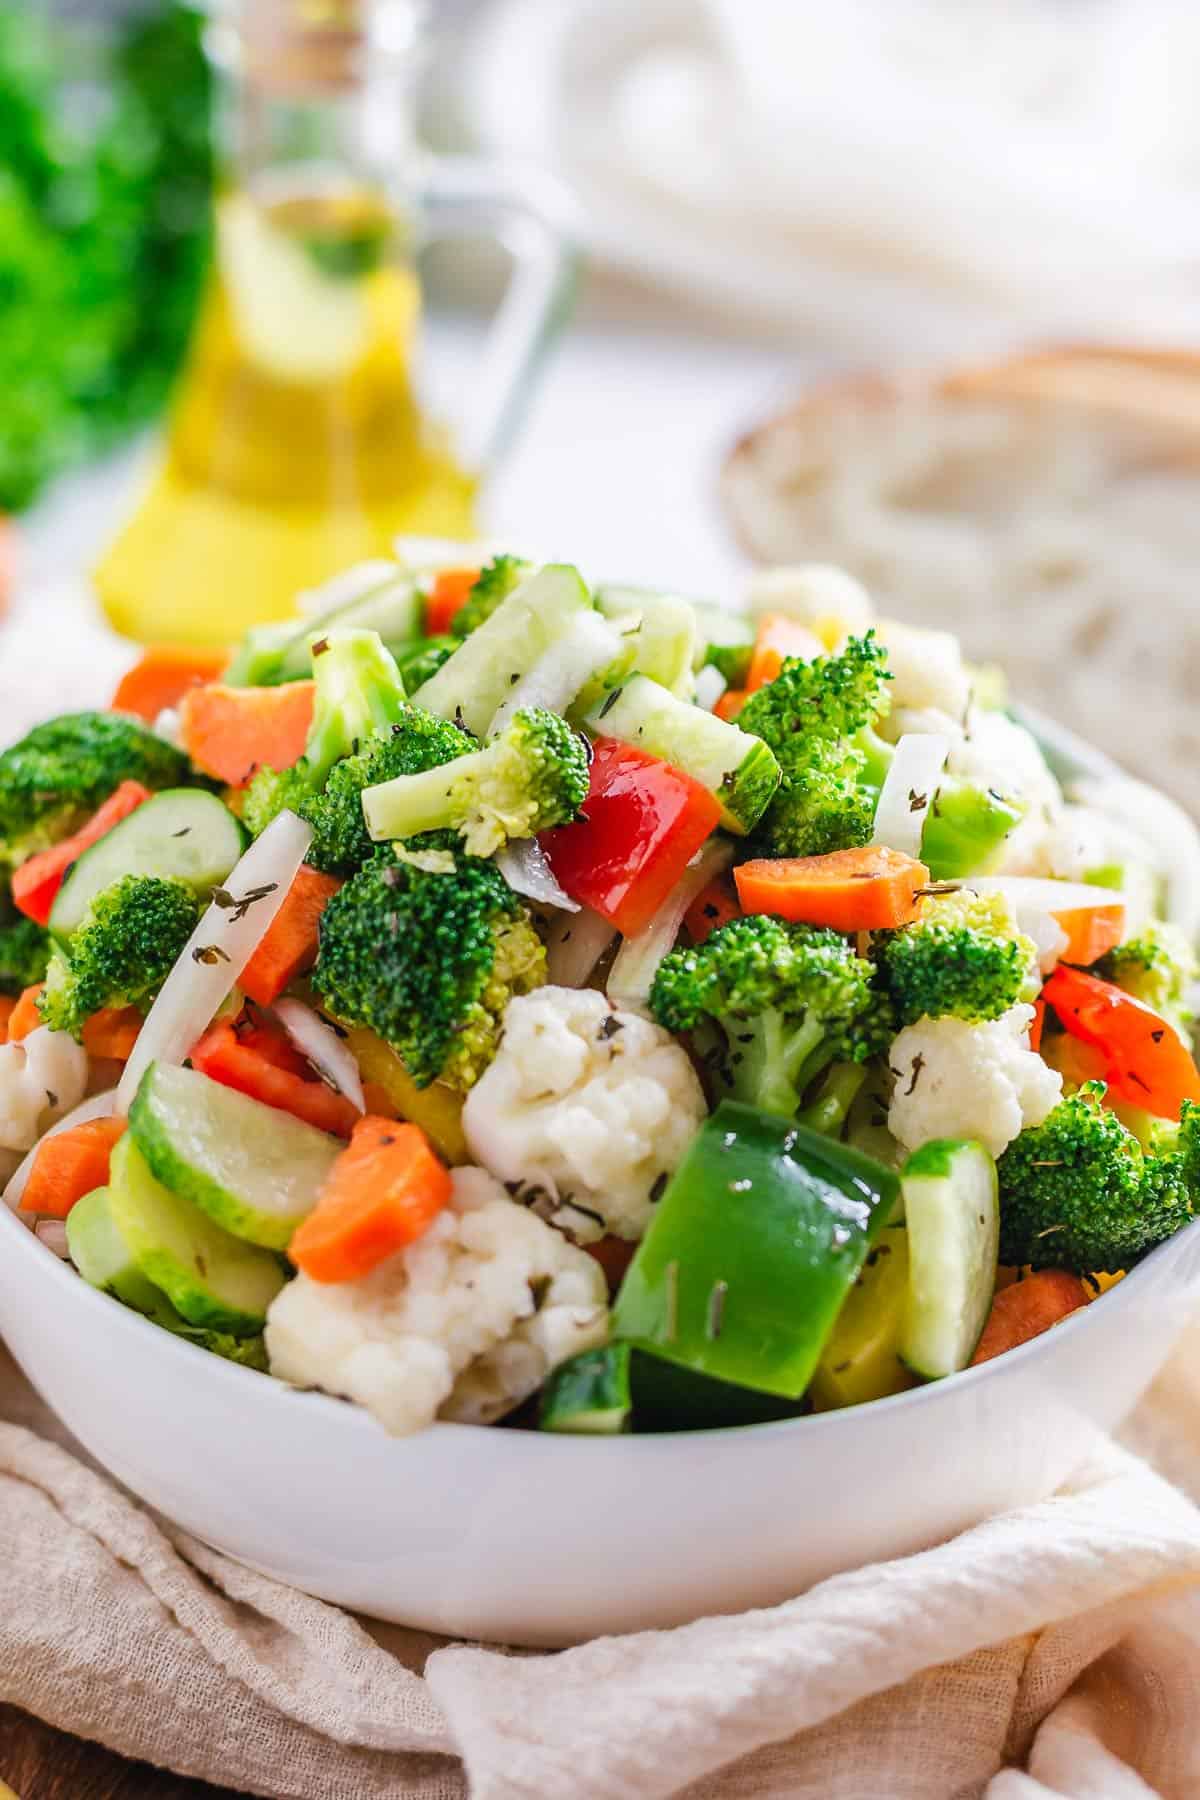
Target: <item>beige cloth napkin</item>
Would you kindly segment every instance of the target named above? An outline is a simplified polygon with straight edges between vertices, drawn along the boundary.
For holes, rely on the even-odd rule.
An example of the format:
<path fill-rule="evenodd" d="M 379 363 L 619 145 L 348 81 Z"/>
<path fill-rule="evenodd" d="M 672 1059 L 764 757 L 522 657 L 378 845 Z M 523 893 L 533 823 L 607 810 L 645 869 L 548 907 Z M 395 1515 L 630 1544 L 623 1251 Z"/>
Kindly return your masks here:
<path fill-rule="evenodd" d="M 247 1571 L 146 1512 L 85 1461 L 0 1353 L 0 1695 L 60 1727 L 178 1771 L 281 1800 L 666 1800 L 1047 1800 L 1051 1797 L 1184 1800 L 1200 1793 L 1200 1511 L 1129 1450 L 1100 1439 L 1091 1463 L 1059 1497 L 984 1524 L 942 1548 L 831 1580 L 781 1607 L 544 1655 L 509 1655 L 365 1623 Z M 1184 1486 L 1200 1477 L 1200 1333 L 1193 1333 L 1136 1416 L 1132 1437 Z"/>

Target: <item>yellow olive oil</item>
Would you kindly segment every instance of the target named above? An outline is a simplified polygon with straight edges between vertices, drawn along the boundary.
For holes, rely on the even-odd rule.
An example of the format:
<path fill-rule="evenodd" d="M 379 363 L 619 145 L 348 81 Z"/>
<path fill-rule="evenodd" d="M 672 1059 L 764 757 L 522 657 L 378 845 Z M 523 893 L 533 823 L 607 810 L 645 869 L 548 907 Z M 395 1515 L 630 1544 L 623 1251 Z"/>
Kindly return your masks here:
<path fill-rule="evenodd" d="M 144 641 L 230 642 L 252 623 L 290 616 L 297 593 L 355 561 L 387 552 L 398 532 L 469 538 L 474 532 L 474 482 L 455 461 L 445 436 L 422 414 L 412 388 L 414 345 L 420 307 L 419 284 L 399 239 L 403 227 L 381 198 L 369 191 L 323 181 L 312 171 L 275 182 L 269 195 L 234 189 L 218 202 L 214 270 L 170 419 L 165 455 L 139 508 L 95 571 L 102 602 L 115 629 Z"/>

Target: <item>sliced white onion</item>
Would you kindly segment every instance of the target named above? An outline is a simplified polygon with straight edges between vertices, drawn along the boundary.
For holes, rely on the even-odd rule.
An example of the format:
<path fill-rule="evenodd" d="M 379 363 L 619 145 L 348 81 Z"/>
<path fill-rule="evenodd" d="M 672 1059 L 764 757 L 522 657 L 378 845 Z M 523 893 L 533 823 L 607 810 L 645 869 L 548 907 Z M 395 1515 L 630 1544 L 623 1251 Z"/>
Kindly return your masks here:
<path fill-rule="evenodd" d="M 544 654 L 514 687 L 498 708 L 489 726 L 487 736 L 492 737 L 502 731 L 514 714 L 523 708 L 542 707 L 563 713 L 592 676 L 615 661 L 621 650 L 621 639 L 615 630 L 596 611 L 581 611 L 567 630 Z"/>
<path fill-rule="evenodd" d="M 308 616 L 348 605 L 404 573 L 394 561 L 374 559 L 351 566 L 316 587 L 300 591 L 295 598 L 298 614 Z"/>
<path fill-rule="evenodd" d="M 66 1226 L 62 1220 L 50 1218 L 38 1220 L 34 1227 L 34 1234 L 45 1247 L 58 1258 L 66 1260 L 69 1254 Z"/>
<path fill-rule="evenodd" d="M 551 905 L 565 912 L 576 913 L 580 911 L 579 903 L 569 897 L 559 883 L 543 850 L 535 838 L 513 840 L 495 856 L 496 865 L 513 891 L 540 904 Z"/>
<path fill-rule="evenodd" d="M 366 1112 L 366 1104 L 358 1064 L 348 1046 L 329 1023 L 298 998 L 285 996 L 275 1001 L 272 1010 L 294 1045 L 311 1064 L 326 1083 L 349 1100 L 361 1114 Z"/>
<path fill-rule="evenodd" d="M 312 828 L 287 809 L 279 814 L 243 855 L 219 891 L 225 902 L 212 901 L 168 976 L 142 1027 L 118 1088 L 118 1111 L 126 1112 L 151 1061 L 181 1064 L 231 991 L 281 907 L 311 843 Z"/>
<path fill-rule="evenodd" d="M 613 964 L 606 987 L 610 1000 L 627 1008 L 642 1008 L 649 994 L 659 965 L 674 946 L 686 912 L 705 887 L 728 867 L 732 860 L 733 846 L 727 841 L 712 838 L 687 868 L 676 887 L 653 920 L 637 935 L 624 940 Z"/>
<path fill-rule="evenodd" d="M 711 712 L 728 687 L 728 680 L 713 664 L 706 664 L 698 672 L 695 679 L 695 702 L 699 707 Z"/>
<path fill-rule="evenodd" d="M 117 1089 L 90 1096 L 52 1125 L 25 1156 L 12 1175 L 3 1193 L 4 1204 L 14 1212 L 18 1210 L 34 1161 L 42 1143 L 61 1132 L 74 1126 L 95 1119 L 113 1116 L 117 1105 Z"/>
<path fill-rule="evenodd" d="M 1083 777 L 1072 783 L 1072 797 L 1125 826 L 1145 842 L 1166 882 L 1166 913 L 1193 941 L 1200 930 L 1200 833 L 1191 818 L 1172 799 L 1149 785 L 1121 775 L 1106 779 Z"/>
<path fill-rule="evenodd" d="M 564 915 L 551 926 L 546 935 L 547 961 L 547 980 L 552 985 L 580 989 L 586 984 L 598 963 L 617 935 L 614 927 L 597 913 L 583 906 L 577 913 Z"/>
<path fill-rule="evenodd" d="M 877 803 L 872 842 L 915 858 L 919 857 L 924 824 L 951 747 L 948 737 L 933 733 L 907 733 L 899 739 Z"/>
<path fill-rule="evenodd" d="M 1047 878 L 1016 876 L 972 876 L 964 879 L 962 885 L 981 894 L 993 893 L 1008 897 L 1015 914 L 1037 911 L 1054 916 L 1073 911 L 1125 905 L 1125 897 L 1122 891 L 1090 884 Z"/>

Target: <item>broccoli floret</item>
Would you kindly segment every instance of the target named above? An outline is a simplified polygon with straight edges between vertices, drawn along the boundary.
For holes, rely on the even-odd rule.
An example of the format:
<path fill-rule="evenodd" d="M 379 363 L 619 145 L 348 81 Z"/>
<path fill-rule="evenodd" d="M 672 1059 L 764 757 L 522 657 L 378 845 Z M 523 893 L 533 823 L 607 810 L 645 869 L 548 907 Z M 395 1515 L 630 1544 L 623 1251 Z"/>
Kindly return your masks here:
<path fill-rule="evenodd" d="M 311 644 L 315 688 L 314 713 L 306 744 L 304 760 L 313 789 L 320 788 L 335 762 L 358 751 L 368 738 L 397 722 L 405 711 L 405 690 L 396 665 L 376 631 L 356 629 L 331 631 Z"/>
<path fill-rule="evenodd" d="M 841 654 L 811 660 L 787 659 L 777 678 L 750 696 L 737 720 L 741 728 L 763 739 L 775 754 L 783 773 L 782 783 L 756 834 L 768 854 L 783 856 L 818 854 L 864 844 L 870 839 L 877 796 L 868 779 L 872 763 L 871 723 L 886 709 L 886 651 L 869 631 L 864 637 L 849 639 Z"/>
<path fill-rule="evenodd" d="M 531 565 L 522 559 L 509 555 L 496 556 L 481 572 L 464 603 L 451 621 L 451 630 L 455 638 L 462 640 L 489 618 L 520 582 Z"/>
<path fill-rule="evenodd" d="M 915 924 L 884 935 L 878 941 L 878 965 L 882 982 L 893 999 L 900 1025 L 909 1025 L 924 1017 L 951 1015 L 976 1023 L 997 1019 L 1028 993 L 1037 954 L 1033 941 L 1018 930 L 1008 902 L 999 895 L 977 895 L 965 892 L 927 899 Z"/>
<path fill-rule="evenodd" d="M 832 1061 L 859 1063 L 885 1046 L 895 1027 L 872 984 L 872 969 L 838 932 L 756 915 L 734 920 L 713 932 L 700 946 L 672 951 L 659 966 L 649 997 L 650 1010 L 661 1025 L 673 1032 L 700 1030 L 713 1023 L 720 1028 L 720 1040 L 709 1060 L 735 1099 L 784 1116 L 794 1117 L 806 1088 Z"/>
<path fill-rule="evenodd" d="M 321 918 L 319 955 L 312 982 L 333 1016 L 349 1024 L 366 1025 L 392 1046 L 419 1087 L 439 1079 L 463 1091 L 472 1087 L 496 1052 L 505 1007 L 512 995 L 526 993 L 545 982 L 545 952 L 529 914 L 491 863 L 459 855 L 451 872 L 428 872 L 381 852 L 334 895 Z"/>
<path fill-rule="evenodd" d="M 21 918 L 0 928 L 0 993 L 15 995 L 44 979 L 51 948 L 51 941 L 47 931 L 31 919 Z"/>
<path fill-rule="evenodd" d="M 153 790 L 185 783 L 190 777 L 186 754 L 136 720 L 114 712 L 84 712 L 62 716 L 41 724 L 0 755 L 0 863 L 14 868 L 33 854 L 52 845 L 82 824 L 123 780 L 134 779 Z"/>
<path fill-rule="evenodd" d="M 128 874 L 97 895 L 65 949 L 56 946 L 51 956 L 44 989 L 37 1004 L 45 1024 L 80 1039 L 85 1021 L 102 1008 L 133 1005 L 146 1012 L 197 923 L 199 905 L 192 890 L 184 881 Z"/>
<path fill-rule="evenodd" d="M 304 759 L 289 769 L 278 770 L 265 766 L 257 771 L 240 796 L 240 814 L 243 824 L 256 839 L 283 810 L 291 810 L 302 814 L 315 793 Z"/>
<path fill-rule="evenodd" d="M 432 830 L 458 829 L 469 854 L 487 857 L 511 839 L 528 837 L 576 818 L 588 791 L 589 752 L 587 743 L 557 713 L 535 707 L 518 711 L 504 730 L 488 744 L 448 766 L 400 777 L 365 790 L 362 803 L 369 830 L 375 839 L 409 839 Z"/>
<path fill-rule="evenodd" d="M 1200 973 L 1194 949 L 1186 934 L 1177 925 L 1155 920 L 1147 924 L 1138 936 L 1108 952 L 1095 966 L 1095 973 L 1112 982 L 1183 1030 L 1193 1017 L 1189 995 Z"/>
<path fill-rule="evenodd" d="M 308 860 L 327 873 L 350 874 L 365 865 L 377 848 L 367 829 L 361 796 L 367 788 L 439 767 L 470 754 L 475 741 L 456 726 L 414 707 L 407 705 L 401 718 L 387 732 L 376 736 L 357 754 L 335 764 L 323 791 L 302 801 L 297 810 L 313 826 L 314 838 Z"/>
<path fill-rule="evenodd" d="M 405 646 L 390 646 L 407 693 L 413 694 L 439 670 L 458 646 L 458 639 L 448 635 L 420 638 Z"/>
<path fill-rule="evenodd" d="M 1173 1147 L 1147 1155 L 1136 1138 L 1103 1103 L 1105 1084 L 1091 1081 L 1060 1102 L 1040 1126 L 1025 1129 L 997 1162 L 1001 1201 L 1000 1261 L 1007 1264 L 1062 1268 L 1081 1273 L 1116 1273 L 1127 1269 L 1152 1247 L 1174 1233 L 1193 1216 L 1196 1173 L 1200 1172 L 1200 1110 L 1185 1104 L 1183 1122 Z"/>

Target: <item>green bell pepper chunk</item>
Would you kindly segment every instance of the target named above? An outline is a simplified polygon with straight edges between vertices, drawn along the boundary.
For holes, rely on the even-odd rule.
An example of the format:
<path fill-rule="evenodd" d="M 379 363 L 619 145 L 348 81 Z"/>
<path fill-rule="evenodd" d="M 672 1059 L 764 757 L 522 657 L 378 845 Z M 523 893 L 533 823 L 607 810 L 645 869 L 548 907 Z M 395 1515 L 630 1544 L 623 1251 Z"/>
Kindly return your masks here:
<path fill-rule="evenodd" d="M 948 776 L 940 784 L 923 826 L 920 855 L 934 881 L 955 880 L 986 871 L 1004 842 L 1024 816 L 1024 806 L 997 793 Z"/>
<path fill-rule="evenodd" d="M 804 1395 L 843 1303 L 899 1194 L 899 1179 L 892 1171 L 831 1139 L 750 1107 L 725 1100 L 702 1127 L 659 1202 L 652 1222 L 624 1278 L 613 1312 L 613 1336 L 666 1361 L 735 1385 L 795 1400 Z"/>

